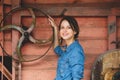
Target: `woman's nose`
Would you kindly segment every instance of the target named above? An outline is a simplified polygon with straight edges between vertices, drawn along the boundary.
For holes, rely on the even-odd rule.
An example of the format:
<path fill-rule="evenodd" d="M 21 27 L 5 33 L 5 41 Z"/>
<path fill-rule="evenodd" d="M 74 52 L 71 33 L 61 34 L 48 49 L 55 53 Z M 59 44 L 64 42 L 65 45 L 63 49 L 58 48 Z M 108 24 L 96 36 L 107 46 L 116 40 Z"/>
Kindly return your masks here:
<path fill-rule="evenodd" d="M 67 29 L 69 28 L 64 28 L 65 31 L 69 30 Z"/>
<path fill-rule="evenodd" d="M 65 33 L 68 29 L 66 28 L 64 28 Z"/>

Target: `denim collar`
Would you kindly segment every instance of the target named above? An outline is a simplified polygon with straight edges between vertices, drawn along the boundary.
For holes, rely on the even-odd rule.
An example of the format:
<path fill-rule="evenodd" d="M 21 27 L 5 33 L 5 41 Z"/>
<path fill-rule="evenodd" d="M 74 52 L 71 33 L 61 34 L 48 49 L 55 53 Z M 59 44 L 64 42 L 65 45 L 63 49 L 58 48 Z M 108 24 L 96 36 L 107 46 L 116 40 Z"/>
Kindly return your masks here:
<path fill-rule="evenodd" d="M 72 50 L 76 45 L 77 43 L 78 45 L 78 40 L 74 40 L 73 43 L 72 43 L 68 46 L 66 46 L 66 52 L 68 52 Z"/>

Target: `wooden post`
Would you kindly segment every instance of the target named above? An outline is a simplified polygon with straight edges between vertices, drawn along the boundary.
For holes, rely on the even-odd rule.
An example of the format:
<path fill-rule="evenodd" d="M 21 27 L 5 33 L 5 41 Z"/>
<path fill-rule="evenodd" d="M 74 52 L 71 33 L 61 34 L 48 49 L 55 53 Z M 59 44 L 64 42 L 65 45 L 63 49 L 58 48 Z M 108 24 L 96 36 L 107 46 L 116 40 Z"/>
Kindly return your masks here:
<path fill-rule="evenodd" d="M 12 66 L 12 80 L 23 80 L 21 79 L 21 63 L 14 60 L 13 60 L 13 66 Z M 19 32 L 18 31 L 14 31 L 13 29 L 12 34 L 13 36 L 12 36 L 12 52 L 13 54 L 11 55 L 16 56 L 17 53 L 15 53 L 16 52 L 16 47 L 19 40 Z M 12 24 L 20 25 L 21 24 L 21 16 L 20 16 L 20 13 L 18 13 L 12 16 Z M 21 0 L 12 0 L 12 10 L 13 8 L 20 6 L 21 3 Z M 14 53 L 15 53 L 15 54 Z"/>
<path fill-rule="evenodd" d="M 116 48 L 116 44 L 114 43 L 118 40 L 116 40 L 117 35 L 116 28 L 117 27 L 116 24 L 116 17 L 113 13 L 112 15 L 113 12 L 114 14 L 113 10 L 111 10 L 112 14 L 111 12 L 111 15 L 108 16 L 108 50 L 115 49 Z"/>

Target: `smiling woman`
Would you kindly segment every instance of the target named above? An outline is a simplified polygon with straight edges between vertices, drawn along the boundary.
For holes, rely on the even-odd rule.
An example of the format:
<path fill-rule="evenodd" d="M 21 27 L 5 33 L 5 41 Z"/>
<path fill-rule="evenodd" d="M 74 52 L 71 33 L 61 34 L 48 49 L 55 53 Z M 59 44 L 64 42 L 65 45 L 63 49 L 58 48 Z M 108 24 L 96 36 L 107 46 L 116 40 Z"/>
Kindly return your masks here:
<path fill-rule="evenodd" d="M 52 25 L 55 30 L 54 34 L 55 39 L 54 43 L 55 42 L 54 49 L 56 54 L 59 56 L 57 68 L 57 71 L 55 80 L 81 80 L 83 78 L 84 66 L 84 62 L 85 58 L 83 49 L 81 45 L 80 44 L 77 39 L 78 37 L 79 31 L 79 27 L 77 22 L 73 17 L 69 16 L 63 16 L 62 20 L 60 21 L 59 30 L 60 36 L 63 42 L 64 40 L 65 44 L 66 45 L 61 45 L 62 43 L 62 41 L 59 45 L 58 40 L 57 30 L 56 27 L 57 27 L 53 19 L 51 18 L 49 18 L 50 21 Z"/>

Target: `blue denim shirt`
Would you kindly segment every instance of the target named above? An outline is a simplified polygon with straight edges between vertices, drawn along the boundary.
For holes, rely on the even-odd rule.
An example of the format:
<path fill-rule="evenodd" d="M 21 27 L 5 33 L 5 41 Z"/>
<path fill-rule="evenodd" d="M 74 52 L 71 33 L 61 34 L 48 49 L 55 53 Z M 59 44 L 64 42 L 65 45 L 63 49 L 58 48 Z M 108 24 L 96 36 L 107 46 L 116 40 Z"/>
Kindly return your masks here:
<path fill-rule="evenodd" d="M 60 56 L 58 60 L 57 72 L 55 80 L 81 80 L 79 79 L 83 78 L 84 66 L 84 62 L 85 58 L 83 49 L 77 40 L 75 40 L 72 44 L 65 48 L 67 49 L 63 50 L 62 50 L 60 46 L 57 46 L 55 49 L 55 53 L 59 55 Z"/>

